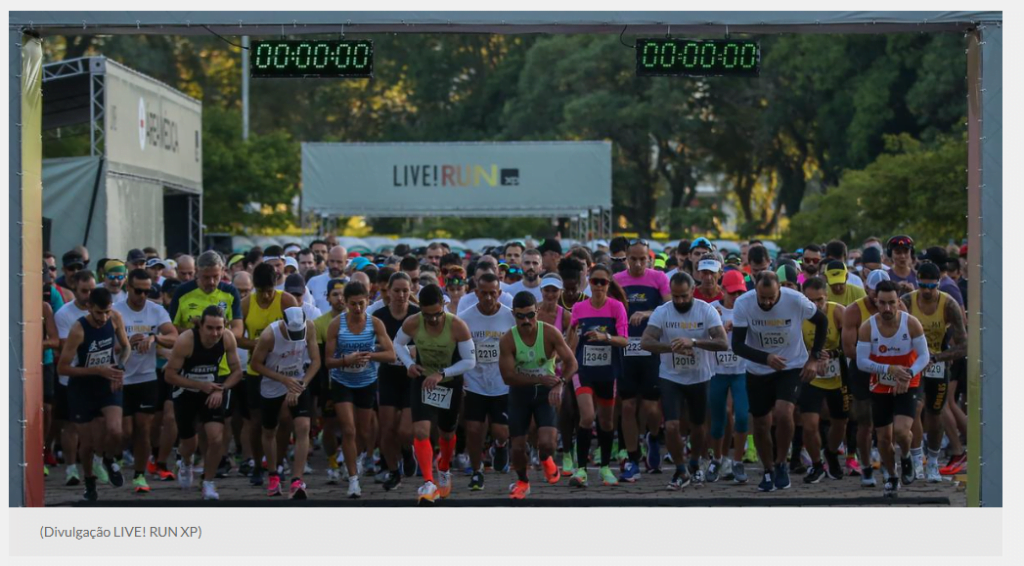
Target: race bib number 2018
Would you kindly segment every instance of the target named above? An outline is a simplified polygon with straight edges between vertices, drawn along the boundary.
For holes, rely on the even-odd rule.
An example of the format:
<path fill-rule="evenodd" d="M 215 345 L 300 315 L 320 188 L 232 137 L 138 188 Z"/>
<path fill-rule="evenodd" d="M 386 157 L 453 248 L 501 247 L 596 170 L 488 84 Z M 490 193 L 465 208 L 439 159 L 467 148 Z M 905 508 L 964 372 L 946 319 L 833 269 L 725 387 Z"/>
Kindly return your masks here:
<path fill-rule="evenodd" d="M 452 398 L 452 388 L 437 385 L 431 390 L 422 389 L 422 402 L 427 405 L 442 409 L 450 409 Z"/>

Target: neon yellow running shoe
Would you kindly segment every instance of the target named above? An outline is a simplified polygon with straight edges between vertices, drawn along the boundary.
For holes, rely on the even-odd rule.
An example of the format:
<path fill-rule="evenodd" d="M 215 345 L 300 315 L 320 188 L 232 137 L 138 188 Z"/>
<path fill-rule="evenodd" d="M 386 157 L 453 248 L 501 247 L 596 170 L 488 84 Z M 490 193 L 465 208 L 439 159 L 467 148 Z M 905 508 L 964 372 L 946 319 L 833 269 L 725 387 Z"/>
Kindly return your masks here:
<path fill-rule="evenodd" d="M 608 466 L 605 466 L 600 469 L 600 474 L 602 481 L 603 485 L 608 486 L 617 486 L 619 482 L 618 479 Z"/>

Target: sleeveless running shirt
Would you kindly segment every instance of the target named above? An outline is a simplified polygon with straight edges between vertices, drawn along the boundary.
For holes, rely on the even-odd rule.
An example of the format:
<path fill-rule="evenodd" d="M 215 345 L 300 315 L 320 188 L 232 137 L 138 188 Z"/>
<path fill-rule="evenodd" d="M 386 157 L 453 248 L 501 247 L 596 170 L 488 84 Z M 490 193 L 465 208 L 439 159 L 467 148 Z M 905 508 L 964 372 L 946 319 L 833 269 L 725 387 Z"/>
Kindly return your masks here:
<path fill-rule="evenodd" d="M 810 383 L 814 386 L 828 390 L 838 389 L 842 387 L 841 364 L 843 363 L 839 356 L 841 352 L 841 333 L 835 322 L 834 313 L 839 304 L 834 302 L 828 302 L 825 313 L 828 318 L 828 327 L 825 344 L 823 349 L 831 355 L 824 375 L 819 375 Z M 813 344 L 815 327 L 810 321 L 803 321 L 802 331 L 805 346 L 809 351 Z"/>
<path fill-rule="evenodd" d="M 256 292 L 250 294 L 248 313 L 244 322 L 248 338 L 252 340 L 258 340 L 263 331 L 274 322 L 284 318 L 281 303 L 283 291 L 275 291 L 274 297 L 269 307 L 265 308 L 261 307 L 257 301 Z M 254 377 L 258 374 L 252 370 L 251 364 L 246 367 L 247 374 Z"/>
<path fill-rule="evenodd" d="M 511 330 L 516 348 L 516 360 L 517 372 L 532 376 L 545 375 L 555 375 L 555 358 L 547 356 L 544 344 L 544 323 L 538 323 L 537 332 L 533 346 L 528 346 L 522 341 L 518 326 L 513 326 Z"/>
<path fill-rule="evenodd" d="M 266 356 L 265 365 L 270 369 L 296 380 L 301 380 L 310 361 L 308 351 L 307 340 L 314 338 L 306 335 L 300 340 L 294 341 L 282 335 L 283 320 L 271 323 L 274 337 L 274 346 Z M 279 382 L 264 376 L 261 382 L 261 396 L 268 399 L 278 398 L 287 394 L 287 386 Z"/>
<path fill-rule="evenodd" d="M 937 307 L 933 313 L 925 314 L 919 305 L 920 290 L 909 293 L 910 301 L 910 313 L 922 323 L 930 354 L 935 355 L 943 351 L 943 341 L 948 327 L 945 317 L 945 310 L 947 306 L 947 301 L 954 299 L 945 292 L 940 292 Z"/>
<path fill-rule="evenodd" d="M 426 330 L 424 317 L 419 316 L 418 327 L 414 338 L 417 350 L 417 364 L 425 369 L 425 377 L 441 371 L 453 364 L 457 346 L 452 336 L 452 321 L 456 316 L 445 312 L 443 329 L 438 336 L 432 336 Z M 442 378 L 441 384 L 454 380 L 455 376 Z"/>
<path fill-rule="evenodd" d="M 917 354 L 913 348 L 908 326 L 908 315 L 900 310 L 900 322 L 897 331 L 890 337 L 883 336 L 877 324 L 879 314 L 869 318 L 871 331 L 871 350 L 870 359 L 881 364 L 897 365 L 910 368 L 917 359 Z M 880 375 L 872 373 L 870 379 L 870 392 L 884 394 L 893 393 L 895 384 L 895 377 L 888 375 Z M 920 373 L 911 377 L 910 388 L 918 387 L 920 381 Z"/>
<path fill-rule="evenodd" d="M 406 316 L 400 319 L 396 318 L 391 312 L 390 308 L 385 306 L 373 312 L 373 316 L 381 320 L 384 324 L 388 336 L 394 341 L 399 331 L 407 318 L 419 313 L 420 309 L 416 305 L 408 304 Z M 396 361 L 388 364 L 381 364 L 378 369 L 378 374 L 381 379 L 395 377 L 408 378 L 407 371 L 401 361 L 396 358 Z M 414 345 L 414 342 L 410 342 L 410 346 Z"/>
<path fill-rule="evenodd" d="M 77 349 L 75 367 L 90 368 L 115 364 L 114 348 L 115 332 L 112 318 L 107 320 L 104 325 L 97 328 L 90 323 L 87 317 L 82 317 L 77 321 L 84 330 L 83 340 Z M 95 374 L 87 377 L 103 380 L 102 376 Z"/>
<path fill-rule="evenodd" d="M 180 375 L 187 379 L 199 382 L 215 382 L 220 383 L 224 381 L 223 376 L 218 376 L 218 368 L 225 354 L 224 341 L 220 340 L 210 348 L 204 347 L 197 331 L 193 329 L 192 334 L 193 343 L 192 354 L 184 360 Z M 181 394 L 181 387 L 173 393 L 174 398 Z M 192 391 L 198 391 L 198 389 L 188 388 L 182 388 Z"/>
<path fill-rule="evenodd" d="M 339 357 L 358 352 L 375 352 L 377 344 L 372 317 L 366 316 L 362 328 L 357 332 L 352 332 L 349 327 L 346 311 L 339 316 L 339 330 L 337 338 L 336 353 Z M 370 385 L 377 380 L 377 374 L 378 362 L 369 361 L 364 363 L 332 369 L 330 373 L 332 380 L 350 388 L 362 388 Z"/>

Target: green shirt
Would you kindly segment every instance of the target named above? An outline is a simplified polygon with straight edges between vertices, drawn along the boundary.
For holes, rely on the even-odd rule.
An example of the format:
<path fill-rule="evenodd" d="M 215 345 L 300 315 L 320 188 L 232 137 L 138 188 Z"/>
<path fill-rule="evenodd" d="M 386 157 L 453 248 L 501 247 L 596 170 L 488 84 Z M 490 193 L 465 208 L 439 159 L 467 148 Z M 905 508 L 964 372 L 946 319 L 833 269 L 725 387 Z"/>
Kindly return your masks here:
<path fill-rule="evenodd" d="M 456 316 L 445 312 L 443 330 L 437 337 L 428 333 L 425 326 L 425 321 L 421 312 L 417 332 L 414 338 L 417 348 L 418 363 L 426 370 L 425 375 L 428 376 L 441 371 L 453 364 L 453 358 L 457 345 L 452 336 L 452 321 Z M 441 382 L 451 381 L 454 377 L 444 377 Z"/>
<path fill-rule="evenodd" d="M 329 325 L 338 315 L 334 314 L 333 311 L 329 311 L 314 320 L 314 324 L 316 332 L 317 342 L 320 346 L 326 344 L 326 338 Z"/>
<path fill-rule="evenodd" d="M 541 375 L 555 375 L 555 358 L 547 358 L 544 343 L 544 324 L 539 322 L 535 341 L 532 346 L 527 346 L 520 337 L 518 326 L 513 327 L 512 333 L 516 347 L 516 355 L 517 371 L 524 374 L 536 376 Z"/>

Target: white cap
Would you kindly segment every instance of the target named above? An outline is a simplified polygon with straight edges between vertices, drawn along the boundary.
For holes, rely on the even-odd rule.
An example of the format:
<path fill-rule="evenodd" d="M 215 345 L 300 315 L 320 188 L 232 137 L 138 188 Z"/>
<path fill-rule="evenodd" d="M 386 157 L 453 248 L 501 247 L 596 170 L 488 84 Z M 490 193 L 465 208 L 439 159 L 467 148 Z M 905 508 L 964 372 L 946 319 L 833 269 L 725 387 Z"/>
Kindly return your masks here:
<path fill-rule="evenodd" d="M 301 247 L 295 244 L 289 244 L 283 250 L 286 255 L 292 251 L 298 252 L 301 251 Z"/>
<path fill-rule="evenodd" d="M 299 267 L 297 260 L 292 257 L 288 256 L 284 258 L 283 257 L 285 264 L 284 268 L 291 267 L 298 271 Z"/>
<path fill-rule="evenodd" d="M 871 290 L 875 290 L 878 284 L 883 281 L 891 281 L 888 273 L 881 269 L 877 269 L 870 272 L 867 278 L 866 283 L 867 288 Z"/>
<path fill-rule="evenodd" d="M 548 274 L 543 277 L 541 281 L 541 288 L 548 287 L 554 287 L 560 290 L 564 289 L 563 282 L 560 276 L 556 274 Z"/>
<path fill-rule="evenodd" d="M 703 259 L 698 262 L 698 271 L 708 271 L 719 272 L 721 269 L 721 265 L 718 261 L 711 259 Z"/>
<path fill-rule="evenodd" d="M 291 340 L 296 341 L 304 339 L 306 327 L 306 319 L 305 314 L 301 307 L 289 307 L 283 311 L 285 325 Z"/>

